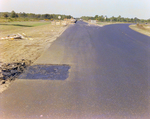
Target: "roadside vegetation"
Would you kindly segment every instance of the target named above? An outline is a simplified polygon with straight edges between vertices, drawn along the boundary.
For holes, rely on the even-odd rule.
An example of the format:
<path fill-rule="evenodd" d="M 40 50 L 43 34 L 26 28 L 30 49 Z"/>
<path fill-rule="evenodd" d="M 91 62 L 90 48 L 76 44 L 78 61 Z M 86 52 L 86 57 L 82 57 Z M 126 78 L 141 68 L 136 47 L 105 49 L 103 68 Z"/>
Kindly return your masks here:
<path fill-rule="evenodd" d="M 58 16 L 61 16 L 60 20 L 74 18 L 70 15 L 66 15 L 54 14 L 40 14 L 28 13 L 22 12 L 24 13 L 19 12 L 21 13 L 17 13 L 14 11 L 10 12 L 0 12 L 0 22 L 6 22 L 21 21 L 33 21 L 46 20 L 44 21 L 48 20 L 46 21 L 51 20 L 51 21 L 54 20 L 58 20 Z"/>
<path fill-rule="evenodd" d="M 102 16 L 97 15 L 93 16 L 95 17 L 83 16 L 80 18 L 87 21 L 92 20 L 97 20 L 99 22 L 121 22 L 125 23 L 123 22 L 130 23 L 150 23 L 150 19 L 144 20 L 146 19 L 140 19 L 136 17 L 134 18 L 125 18 L 120 16 L 120 15 L 117 17 L 111 16 L 113 17 L 108 18 L 107 16 L 100 15 Z"/>

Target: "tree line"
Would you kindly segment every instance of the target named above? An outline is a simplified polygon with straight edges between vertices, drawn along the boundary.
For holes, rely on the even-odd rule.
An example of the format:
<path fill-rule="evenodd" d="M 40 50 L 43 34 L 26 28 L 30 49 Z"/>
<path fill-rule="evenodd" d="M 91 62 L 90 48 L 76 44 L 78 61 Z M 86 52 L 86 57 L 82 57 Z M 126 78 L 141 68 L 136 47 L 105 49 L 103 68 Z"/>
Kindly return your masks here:
<path fill-rule="evenodd" d="M 120 15 L 117 17 L 111 16 L 113 17 L 108 18 L 107 16 L 100 15 L 102 16 L 96 15 L 94 17 L 86 16 L 82 16 L 81 19 L 89 21 L 87 20 L 96 20 L 102 22 L 106 22 L 104 21 L 111 22 L 125 22 L 140 23 L 145 23 L 149 22 L 150 24 L 150 19 L 146 20 L 144 19 L 140 19 L 136 17 L 134 18 L 125 18 L 120 16 Z"/>
<path fill-rule="evenodd" d="M 45 19 L 54 20 L 58 20 L 58 16 L 61 16 L 61 20 L 65 19 L 69 19 L 73 17 L 71 15 L 67 15 L 53 14 L 41 14 L 27 13 L 23 12 L 17 13 L 14 11 L 10 12 L 0 12 L 0 16 L 2 19 L 2 17 L 7 19 L 8 18 L 21 18 L 36 19 L 41 20 Z"/>

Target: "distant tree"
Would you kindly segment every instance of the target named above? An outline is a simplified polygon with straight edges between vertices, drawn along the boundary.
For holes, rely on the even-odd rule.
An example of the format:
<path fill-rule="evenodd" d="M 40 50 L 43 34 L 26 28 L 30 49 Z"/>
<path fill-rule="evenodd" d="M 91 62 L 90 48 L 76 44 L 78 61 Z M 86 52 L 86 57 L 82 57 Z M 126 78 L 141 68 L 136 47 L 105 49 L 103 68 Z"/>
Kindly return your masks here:
<path fill-rule="evenodd" d="M 131 22 L 134 22 L 134 20 L 135 19 L 131 18 Z"/>
<path fill-rule="evenodd" d="M 134 19 L 135 24 L 136 23 L 140 22 L 140 18 L 139 20 L 136 16 Z"/>
<path fill-rule="evenodd" d="M 91 20 L 95 20 L 95 18 L 94 17 L 90 17 Z"/>
<path fill-rule="evenodd" d="M 111 21 L 115 21 L 116 23 L 117 19 L 117 18 L 113 16 L 109 19 L 111 19 Z"/>
<path fill-rule="evenodd" d="M 11 17 L 14 18 L 16 17 L 16 14 L 13 10 L 11 13 Z"/>
<path fill-rule="evenodd" d="M 50 19 L 53 19 L 53 15 L 50 15 Z"/>
<path fill-rule="evenodd" d="M 137 21 L 137 17 L 135 17 L 134 20 L 135 24 Z"/>
<path fill-rule="evenodd" d="M 30 18 L 35 18 L 35 14 L 31 13 L 29 13 L 28 16 Z"/>
<path fill-rule="evenodd" d="M 98 17 L 100 16 L 96 15 L 95 14 L 95 18 L 94 16 L 95 20 L 98 20 Z"/>
<path fill-rule="evenodd" d="M 49 14 L 45 14 L 43 15 L 44 19 L 48 19 L 49 18 Z"/>
<path fill-rule="evenodd" d="M 129 18 L 125 18 L 125 22 L 130 22 L 130 19 Z"/>
<path fill-rule="evenodd" d="M 117 19 L 117 21 L 119 21 L 120 23 L 121 19 L 121 15 L 119 15 Z"/>
<path fill-rule="evenodd" d="M 24 18 L 29 16 L 24 12 L 22 14 L 20 11 L 19 16 L 20 17 L 24 17 Z"/>
<path fill-rule="evenodd" d="M 38 19 L 42 17 L 40 16 L 42 15 L 39 14 L 35 15 L 35 18 L 39 18 Z"/>
<path fill-rule="evenodd" d="M 28 16 L 24 11 L 22 14 L 22 15 L 24 18 Z"/>
<path fill-rule="evenodd" d="M 15 17 L 19 17 L 17 13 Z"/>
<path fill-rule="evenodd" d="M 11 12 L 11 17 L 14 18 L 18 17 L 18 14 L 14 13 L 16 12 L 14 11 Z"/>
<path fill-rule="evenodd" d="M 3 17 L 6 18 L 8 18 L 8 14 L 7 13 L 3 13 Z"/>
<path fill-rule="evenodd" d="M 66 19 L 71 19 L 71 15 L 70 15 L 66 17 L 68 18 Z"/>
<path fill-rule="evenodd" d="M 98 17 L 98 20 L 103 22 L 104 20 L 104 16 L 102 15 Z"/>

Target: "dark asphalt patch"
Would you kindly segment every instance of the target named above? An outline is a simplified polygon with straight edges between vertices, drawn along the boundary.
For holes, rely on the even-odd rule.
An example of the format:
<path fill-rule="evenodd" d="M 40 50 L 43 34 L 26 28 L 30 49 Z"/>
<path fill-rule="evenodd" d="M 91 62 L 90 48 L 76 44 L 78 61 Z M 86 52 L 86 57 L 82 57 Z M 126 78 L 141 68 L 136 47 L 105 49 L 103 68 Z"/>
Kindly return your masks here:
<path fill-rule="evenodd" d="M 62 64 L 64 65 L 35 65 L 28 67 L 26 71 L 17 78 L 20 79 L 35 79 L 50 80 L 64 80 L 68 78 L 69 74 L 69 72 L 70 66 L 68 65 Z"/>

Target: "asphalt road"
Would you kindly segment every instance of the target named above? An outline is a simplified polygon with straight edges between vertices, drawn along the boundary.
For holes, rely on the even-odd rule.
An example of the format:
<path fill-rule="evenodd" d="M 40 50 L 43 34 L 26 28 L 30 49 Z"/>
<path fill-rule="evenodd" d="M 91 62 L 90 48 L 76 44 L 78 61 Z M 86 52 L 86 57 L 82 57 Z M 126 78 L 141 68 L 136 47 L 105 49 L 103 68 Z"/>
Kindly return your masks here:
<path fill-rule="evenodd" d="M 38 118 L 47 119 L 149 119 L 150 115 L 150 41 L 150 37 L 145 36 L 130 29 L 128 24 L 119 24 L 109 25 L 102 27 L 91 25 L 81 21 L 80 21 L 75 24 L 70 26 L 51 46 L 33 65 L 30 69 L 31 70 L 26 72 L 9 87 L 9 89 L 0 94 L 0 119 L 40 119 Z M 49 74 L 45 74 L 44 68 L 38 71 L 32 71 L 37 69 L 33 66 L 42 66 L 47 68 L 51 64 L 58 70 L 58 74 L 56 70 L 51 79 Z M 51 67 L 49 71 L 53 71 L 53 67 Z M 38 74 L 40 78 L 33 76 Z M 43 74 L 48 75 L 47 77 L 43 77 Z M 28 75 L 32 72 L 33 75 Z M 65 73 L 61 74 L 64 70 Z M 55 80 L 52 78 L 55 77 Z"/>

